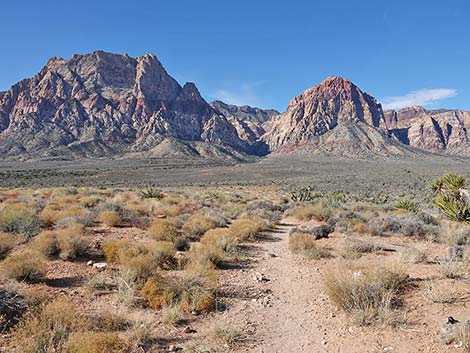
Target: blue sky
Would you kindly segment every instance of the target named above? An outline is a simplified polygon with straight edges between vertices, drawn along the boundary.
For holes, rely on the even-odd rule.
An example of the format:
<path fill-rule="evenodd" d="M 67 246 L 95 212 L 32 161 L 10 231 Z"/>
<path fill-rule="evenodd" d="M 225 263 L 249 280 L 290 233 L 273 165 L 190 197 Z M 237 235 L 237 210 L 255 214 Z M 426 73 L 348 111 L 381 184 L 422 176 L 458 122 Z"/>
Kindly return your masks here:
<path fill-rule="evenodd" d="M 0 24 L 2 28 L 2 52 L 0 56 L 0 90 L 5 90 L 21 79 L 35 75 L 51 56 L 69 57 L 76 53 L 87 53 L 98 49 L 135 56 L 154 52 L 171 75 L 181 83 L 193 80 L 207 100 L 221 99 L 237 104 L 249 104 L 283 111 L 292 97 L 332 75 L 345 76 L 389 107 L 400 107 L 413 104 L 422 104 L 429 108 L 457 108 L 470 110 L 470 27 L 468 21 L 470 14 L 470 1 L 464 0 L 393 0 L 289 1 L 241 0 L 233 1 L 183 0 L 125 1 L 119 0 L 41 1 L 26 0 L 3 2 L 0 14 Z"/>

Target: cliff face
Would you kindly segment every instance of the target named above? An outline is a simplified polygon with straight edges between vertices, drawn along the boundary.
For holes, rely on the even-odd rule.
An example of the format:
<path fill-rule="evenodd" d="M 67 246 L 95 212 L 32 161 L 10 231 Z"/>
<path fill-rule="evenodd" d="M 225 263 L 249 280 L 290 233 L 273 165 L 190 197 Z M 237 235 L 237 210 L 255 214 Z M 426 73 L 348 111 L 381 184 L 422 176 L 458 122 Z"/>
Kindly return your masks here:
<path fill-rule="evenodd" d="M 458 110 L 427 110 L 421 107 L 409 107 L 397 111 L 391 110 L 385 112 L 386 119 L 391 133 L 399 139 L 402 143 L 429 151 L 438 152 L 445 152 L 451 154 L 455 154 L 470 155 L 470 137 L 468 131 L 470 124 L 470 112 Z"/>
<path fill-rule="evenodd" d="M 341 136 L 348 136 L 348 145 L 352 146 L 362 144 L 370 144 L 364 149 L 372 151 L 380 147 L 382 143 L 375 146 L 370 142 L 378 136 L 367 138 L 370 132 L 381 134 L 386 132 L 386 122 L 381 106 L 373 97 L 363 92 L 349 80 L 334 76 L 328 78 L 318 85 L 305 91 L 300 95 L 292 99 L 285 113 L 275 119 L 269 132 L 265 135 L 264 139 L 272 151 L 292 150 L 296 146 L 303 146 L 307 144 L 312 144 L 320 147 L 323 143 L 321 137 L 340 127 L 345 126 L 342 130 Z M 334 154 L 340 154 L 341 143 L 337 143 L 338 153 L 332 148 L 327 149 Z M 348 134 L 343 132 L 351 128 L 362 133 L 356 133 Z M 355 129 L 354 124 L 361 124 L 360 129 Z M 330 144 L 335 133 L 329 135 Z M 384 135 L 384 145 L 389 139 Z"/>
<path fill-rule="evenodd" d="M 189 141 L 201 141 L 223 145 L 243 151 L 249 149 L 247 143 L 239 138 L 236 130 L 224 115 L 215 110 L 202 98 L 194 84 L 188 83 L 182 87 L 170 76 L 154 55 L 147 55 L 137 58 L 98 51 L 88 55 L 76 55 L 68 60 L 53 57 L 35 77 L 18 82 L 8 91 L 0 94 L 0 152 L 4 158 L 11 157 L 86 156 L 102 156 L 110 154 L 144 150 L 154 147 L 168 137 Z"/>

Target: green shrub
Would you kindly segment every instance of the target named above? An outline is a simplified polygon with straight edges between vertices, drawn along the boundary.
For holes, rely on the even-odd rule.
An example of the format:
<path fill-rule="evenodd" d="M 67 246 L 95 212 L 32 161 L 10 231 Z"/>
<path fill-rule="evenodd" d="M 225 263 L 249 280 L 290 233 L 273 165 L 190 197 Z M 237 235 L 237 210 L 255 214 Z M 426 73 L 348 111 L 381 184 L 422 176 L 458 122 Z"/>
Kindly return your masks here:
<path fill-rule="evenodd" d="M 416 213 L 419 211 L 419 207 L 416 201 L 407 199 L 401 199 L 394 203 L 394 208 L 398 210 L 402 210 L 407 211 L 412 213 Z"/>

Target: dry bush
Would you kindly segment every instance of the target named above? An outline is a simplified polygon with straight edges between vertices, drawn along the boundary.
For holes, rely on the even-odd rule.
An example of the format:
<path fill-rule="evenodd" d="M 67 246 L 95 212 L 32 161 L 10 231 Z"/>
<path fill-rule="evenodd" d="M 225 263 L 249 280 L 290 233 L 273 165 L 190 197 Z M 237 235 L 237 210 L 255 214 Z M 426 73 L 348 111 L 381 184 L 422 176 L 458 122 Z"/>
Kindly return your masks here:
<path fill-rule="evenodd" d="M 32 310 L 24 316 L 22 321 L 15 327 L 11 334 L 10 346 L 10 350 L 15 353 L 31 353 L 64 352 L 67 340 L 72 332 L 82 330 L 88 326 L 88 321 L 78 315 L 76 308 L 70 301 L 62 299 L 57 299 L 40 307 Z"/>
<path fill-rule="evenodd" d="M 320 204 L 315 204 L 311 205 L 298 207 L 287 213 L 301 221 L 308 221 L 313 219 L 320 221 L 326 221 L 332 216 L 332 211 L 328 208 Z"/>
<path fill-rule="evenodd" d="M 397 298 L 407 279 L 407 276 L 401 268 L 379 268 L 356 272 L 352 272 L 348 267 L 343 265 L 335 270 L 331 269 L 325 273 L 324 280 L 326 291 L 331 302 L 350 316 L 353 320 L 359 324 L 371 324 L 375 322 L 381 322 L 387 324 L 395 324 L 396 314 L 396 306 Z"/>
<path fill-rule="evenodd" d="M 292 253 L 297 254 L 301 254 L 309 258 L 316 259 L 329 258 L 333 257 L 330 250 L 327 248 L 318 246 L 313 238 L 311 234 L 299 232 L 295 232 L 289 235 L 289 248 Z"/>
<path fill-rule="evenodd" d="M 125 339 L 120 338 L 118 334 L 111 332 L 82 332 L 78 333 L 74 333 L 70 338 L 67 344 L 67 353 L 126 353 L 131 351 L 130 345 Z"/>
<path fill-rule="evenodd" d="M 435 303 L 449 304 L 455 302 L 458 298 L 457 294 L 455 293 L 453 288 L 449 284 L 442 281 L 433 281 L 429 280 L 425 282 L 423 292 L 424 296 L 432 302 Z"/>
<path fill-rule="evenodd" d="M 139 278 L 145 279 L 155 273 L 159 268 L 166 269 L 170 269 L 175 267 L 177 263 L 175 257 L 176 253 L 176 249 L 173 243 L 169 242 L 136 243 L 126 239 L 116 240 L 106 240 L 103 245 L 103 251 L 108 262 L 117 264 L 134 271 Z"/>
<path fill-rule="evenodd" d="M 201 238 L 200 242 L 201 246 L 193 248 L 190 256 L 196 256 L 195 252 L 199 251 L 199 255 L 205 257 L 217 266 L 221 264 L 235 254 L 237 250 L 237 240 L 230 229 L 224 228 L 215 228 L 207 231 Z"/>
<path fill-rule="evenodd" d="M 103 211 L 98 215 L 97 220 L 97 221 L 102 223 L 108 226 L 113 227 L 118 226 L 121 222 L 122 221 L 119 212 L 115 211 Z"/>
<path fill-rule="evenodd" d="M 116 298 L 117 302 L 121 304 L 125 307 L 131 307 L 135 305 L 140 299 L 137 295 L 138 290 L 142 285 L 142 280 L 133 270 L 129 269 L 121 269 L 114 273 L 113 282 L 117 286 Z"/>
<path fill-rule="evenodd" d="M 439 271 L 444 277 L 449 278 L 458 278 L 462 276 L 468 269 L 468 264 L 465 262 L 457 260 L 459 259 L 454 259 L 450 258 L 452 259 L 444 259 L 438 262 L 438 269 Z"/>
<path fill-rule="evenodd" d="M 24 251 L 11 254 L 2 262 L 1 267 L 7 277 L 28 282 L 36 282 L 41 280 L 45 277 L 46 271 L 46 263 L 41 254 L 31 251 Z"/>
<path fill-rule="evenodd" d="M 158 241 L 169 241 L 174 242 L 178 235 L 178 228 L 176 220 L 162 219 L 155 219 L 152 223 L 148 231 L 149 236 L 154 239 Z"/>
<path fill-rule="evenodd" d="M 195 213 L 186 221 L 181 230 L 187 235 L 191 237 L 198 237 L 202 235 L 207 231 L 212 228 L 216 227 L 216 223 L 211 219 L 200 213 Z"/>
<path fill-rule="evenodd" d="M 181 320 L 181 314 L 179 308 L 176 306 L 169 305 L 171 306 L 163 306 L 161 310 L 161 313 L 162 321 L 165 325 L 174 326 Z"/>
<path fill-rule="evenodd" d="M 59 249 L 59 258 L 66 260 L 72 260 L 85 255 L 88 253 L 88 248 L 85 237 L 82 234 L 83 230 L 83 226 L 77 223 L 74 223 L 65 228 L 58 231 L 57 238 Z"/>
<path fill-rule="evenodd" d="M 400 262 L 407 264 L 412 264 L 425 263 L 429 260 L 428 259 L 427 253 L 423 250 L 416 248 L 407 248 L 399 252 L 400 259 Z"/>
<path fill-rule="evenodd" d="M 470 240 L 470 225 L 462 223 L 449 221 L 441 222 L 440 228 L 439 235 L 437 239 L 440 242 L 445 244 L 449 246 L 462 245 L 467 244 Z"/>
<path fill-rule="evenodd" d="M 32 243 L 32 247 L 43 255 L 48 258 L 54 258 L 59 254 L 60 250 L 56 232 L 52 231 L 43 231 L 33 239 Z"/>
<path fill-rule="evenodd" d="M 15 246 L 17 242 L 17 240 L 15 236 L 11 234 L 5 233 L 0 233 L 0 260 L 4 259 L 11 251 Z"/>
<path fill-rule="evenodd" d="M 231 224 L 229 228 L 233 234 L 238 240 L 243 241 L 250 240 L 254 240 L 260 233 L 268 228 L 268 224 L 262 219 L 258 217 L 243 217 L 236 220 Z"/>
<path fill-rule="evenodd" d="M 14 204 L 0 210 L 0 231 L 17 234 L 24 235 L 30 237 L 36 235 L 40 230 L 40 223 L 36 215 L 36 211 L 31 208 L 21 204 Z"/>
<path fill-rule="evenodd" d="M 218 341 L 223 345 L 227 347 L 234 347 L 242 344 L 247 341 L 248 337 L 244 331 L 236 327 L 232 326 L 226 326 L 220 327 L 219 325 L 214 331 L 214 338 Z"/>
<path fill-rule="evenodd" d="M 363 254 L 370 253 L 377 251 L 377 249 L 373 244 L 364 242 L 360 242 L 346 241 L 342 247 L 340 251 L 340 253 L 343 258 L 350 259 L 356 259 L 362 256 Z"/>
<path fill-rule="evenodd" d="M 213 309 L 215 302 L 215 296 L 214 289 L 203 279 L 199 277 L 187 274 L 183 277 L 179 278 L 166 278 L 159 276 L 154 276 L 149 278 L 141 290 L 141 295 L 147 302 L 150 307 L 156 310 L 160 309 L 165 306 L 178 306 L 181 311 L 186 312 L 199 312 L 197 313 L 207 312 Z"/>
<path fill-rule="evenodd" d="M 39 214 L 39 218 L 45 226 L 51 226 L 55 224 L 63 219 L 67 218 L 71 218 L 78 219 L 86 216 L 89 212 L 82 207 L 78 205 L 69 205 L 65 207 L 62 207 L 58 204 L 52 204 L 45 207 Z"/>

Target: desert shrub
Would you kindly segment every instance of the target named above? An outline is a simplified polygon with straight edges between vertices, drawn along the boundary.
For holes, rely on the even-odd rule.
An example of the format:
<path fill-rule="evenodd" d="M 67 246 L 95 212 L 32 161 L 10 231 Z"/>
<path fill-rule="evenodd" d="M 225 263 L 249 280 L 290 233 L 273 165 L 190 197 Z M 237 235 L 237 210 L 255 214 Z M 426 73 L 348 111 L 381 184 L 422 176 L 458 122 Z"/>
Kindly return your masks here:
<path fill-rule="evenodd" d="M 189 218 L 183 226 L 182 229 L 184 233 L 192 237 L 198 237 L 204 234 L 208 230 L 216 226 L 215 222 L 211 219 L 204 215 L 199 213 L 195 213 Z"/>
<path fill-rule="evenodd" d="M 117 302 L 127 307 L 131 307 L 135 305 L 140 299 L 137 295 L 139 288 L 141 288 L 144 282 L 138 275 L 135 271 L 130 269 L 124 268 L 114 272 L 113 280 L 113 284 L 115 284 L 117 289 L 116 296 Z"/>
<path fill-rule="evenodd" d="M 437 238 L 438 241 L 451 246 L 468 244 L 470 240 L 470 226 L 464 223 L 447 221 L 448 222 L 443 222 L 440 226 L 439 231 L 439 235 Z"/>
<path fill-rule="evenodd" d="M 292 210 L 289 214 L 298 219 L 302 221 L 308 221 L 313 219 L 320 221 L 326 221 L 330 218 L 332 213 L 331 210 L 318 203 L 311 205 L 298 207 Z"/>
<path fill-rule="evenodd" d="M 229 222 L 228 220 L 222 211 L 218 209 L 214 209 L 212 208 L 205 211 L 204 214 L 214 225 L 216 227 L 220 227 L 222 228 L 227 226 Z"/>
<path fill-rule="evenodd" d="M 236 327 L 225 325 L 227 326 L 220 326 L 215 329 L 214 334 L 215 339 L 226 347 L 234 347 L 244 343 L 248 338 L 246 333 L 242 330 Z"/>
<path fill-rule="evenodd" d="M 396 309 L 398 296 L 406 282 L 407 276 L 401 269 L 389 268 L 370 269 L 365 271 L 351 272 L 346 266 L 342 266 L 336 270 L 330 270 L 325 273 L 324 282 L 327 294 L 331 302 L 340 309 L 349 315 L 359 324 L 370 324 L 379 321 L 386 323 L 390 323 L 391 313 Z"/>
<path fill-rule="evenodd" d="M 11 234 L 4 233 L 0 233 L 0 260 L 4 259 L 11 251 L 13 249 L 17 242 L 17 240 L 15 236 Z"/>
<path fill-rule="evenodd" d="M 415 248 L 407 248 L 405 249 L 399 253 L 400 258 L 399 258 L 401 262 L 407 264 L 412 264 L 425 263 L 429 260 L 428 259 L 426 252 L 422 250 Z"/>
<path fill-rule="evenodd" d="M 401 228 L 401 221 L 396 217 L 391 217 L 384 216 L 371 219 L 368 224 L 369 233 L 374 236 L 386 236 L 396 234 L 400 232 Z"/>
<path fill-rule="evenodd" d="M 38 308 L 31 310 L 13 330 L 11 336 L 11 351 L 17 353 L 34 353 L 61 352 L 65 351 L 66 343 L 70 335 L 73 331 L 80 330 L 87 326 L 88 322 L 79 316 L 73 304 L 67 300 L 61 299 L 57 299 Z"/>
<path fill-rule="evenodd" d="M 64 208 L 57 204 L 52 204 L 45 207 L 39 214 L 39 218 L 44 225 L 49 226 L 54 225 L 64 219 L 68 218 L 72 218 L 76 221 L 79 219 L 85 219 L 90 213 L 89 211 L 78 205 L 69 205 Z"/>
<path fill-rule="evenodd" d="M 161 310 L 161 312 L 162 320 L 165 325 L 169 325 L 173 326 L 177 324 L 181 319 L 180 309 L 176 306 L 163 306 Z"/>
<path fill-rule="evenodd" d="M 212 229 L 206 232 L 202 238 L 199 244 L 193 244 L 189 252 L 189 261 L 195 263 L 200 262 L 209 261 L 215 265 L 220 266 L 235 254 L 237 249 L 237 240 L 229 229 L 223 228 L 215 228 L 217 229 Z"/>
<path fill-rule="evenodd" d="M 0 231 L 28 236 L 29 237 L 36 235 L 40 230 L 40 223 L 36 215 L 35 211 L 30 209 L 23 206 L 14 205 L 0 210 Z"/>
<path fill-rule="evenodd" d="M 416 201 L 415 200 L 405 199 L 401 199 L 397 201 L 393 205 L 396 210 L 401 210 L 413 213 L 417 213 L 419 211 L 419 207 Z"/>
<path fill-rule="evenodd" d="M 52 231 L 43 231 L 33 239 L 32 245 L 34 249 L 41 253 L 43 255 L 48 258 L 52 258 L 58 255 L 60 251 L 59 245 L 56 232 Z"/>
<path fill-rule="evenodd" d="M 457 294 L 452 286 L 449 286 L 448 284 L 441 281 L 435 281 L 429 280 L 424 283 L 424 287 L 423 292 L 424 296 L 432 302 L 434 303 L 449 304 L 455 302 L 458 298 Z"/>
<path fill-rule="evenodd" d="M 310 185 L 306 186 L 297 188 L 297 189 L 290 192 L 290 197 L 292 201 L 297 202 L 301 202 L 312 201 L 317 198 L 321 195 L 314 191 L 314 186 Z"/>
<path fill-rule="evenodd" d="M 41 254 L 30 251 L 24 251 L 11 254 L 2 262 L 1 266 L 7 277 L 28 282 L 35 282 L 43 279 L 46 273 L 46 264 L 44 259 Z"/>
<path fill-rule="evenodd" d="M 97 220 L 102 223 L 113 228 L 121 223 L 121 217 L 118 211 L 103 211 L 98 215 Z"/>
<path fill-rule="evenodd" d="M 350 259 L 355 259 L 361 257 L 363 254 L 370 253 L 377 251 L 377 248 L 371 243 L 364 242 L 360 242 L 346 241 L 341 249 L 340 253 L 343 258 Z"/>
<path fill-rule="evenodd" d="M 155 219 L 152 223 L 148 231 L 149 236 L 154 239 L 158 241 L 175 241 L 178 235 L 178 228 L 177 224 L 175 220 L 163 219 Z"/>
<path fill-rule="evenodd" d="M 324 247 L 317 245 L 314 239 L 311 234 L 299 232 L 294 232 L 289 235 L 289 248 L 292 253 L 297 254 L 301 254 L 309 258 L 315 259 L 328 258 L 332 257 L 331 251 Z"/>
<path fill-rule="evenodd" d="M 238 239 L 242 241 L 249 240 L 254 240 L 257 235 L 268 228 L 268 224 L 262 219 L 258 217 L 243 217 L 236 220 L 231 224 L 229 228 L 233 235 Z"/>
<path fill-rule="evenodd" d="M 85 255 L 88 253 L 88 248 L 85 237 L 81 234 L 82 230 L 81 225 L 77 224 L 71 224 L 70 226 L 62 230 L 58 231 L 57 238 L 59 249 L 59 258 L 66 260 L 72 260 Z"/>
<path fill-rule="evenodd" d="M 149 306 L 156 310 L 160 309 L 164 306 L 178 306 L 182 311 L 189 312 L 208 312 L 214 307 L 215 301 L 214 289 L 210 286 L 202 279 L 198 277 L 189 275 L 179 278 L 167 278 L 154 276 L 149 278 L 143 287 L 141 292 L 142 296 L 147 302 Z"/>
<path fill-rule="evenodd" d="M 129 343 L 125 339 L 120 338 L 118 334 L 111 332 L 82 332 L 78 333 L 74 333 L 67 344 L 68 352 L 71 353 L 125 353 L 131 351 Z"/>
<path fill-rule="evenodd" d="M 174 268 L 176 264 L 175 256 L 176 252 L 174 244 L 170 242 L 155 242 L 147 244 L 141 243 L 135 243 L 123 238 L 122 240 L 109 240 L 104 242 L 103 249 L 105 256 L 108 262 L 117 264 L 134 271 L 138 277 L 144 279 L 154 274 L 159 268 L 166 269 Z"/>

